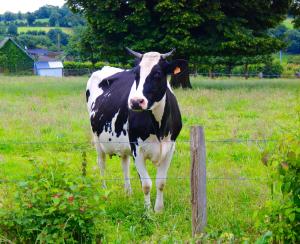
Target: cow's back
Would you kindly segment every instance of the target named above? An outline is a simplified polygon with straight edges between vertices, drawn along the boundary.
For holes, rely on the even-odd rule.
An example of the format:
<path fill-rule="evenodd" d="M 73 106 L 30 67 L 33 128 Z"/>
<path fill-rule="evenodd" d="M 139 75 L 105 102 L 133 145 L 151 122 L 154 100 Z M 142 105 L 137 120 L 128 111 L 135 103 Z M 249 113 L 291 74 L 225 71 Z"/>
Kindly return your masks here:
<path fill-rule="evenodd" d="M 129 145 L 124 145 L 129 141 L 127 128 L 128 114 L 128 107 L 127 103 L 129 94 L 134 80 L 134 75 L 132 71 L 126 71 L 111 67 L 104 67 L 103 69 L 94 73 L 88 81 L 86 93 L 87 97 L 87 102 L 91 125 L 93 132 L 98 138 L 99 142 L 102 144 L 102 148 L 105 153 L 114 154 L 112 153 L 120 154 L 124 154 L 124 150 L 129 152 Z"/>

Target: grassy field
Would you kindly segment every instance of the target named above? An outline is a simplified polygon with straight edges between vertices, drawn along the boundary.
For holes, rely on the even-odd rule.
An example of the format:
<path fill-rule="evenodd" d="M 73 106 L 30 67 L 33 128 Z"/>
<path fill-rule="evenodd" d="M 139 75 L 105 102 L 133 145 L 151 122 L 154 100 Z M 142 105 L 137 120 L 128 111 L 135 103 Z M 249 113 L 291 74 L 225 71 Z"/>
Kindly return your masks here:
<path fill-rule="evenodd" d="M 43 31 L 47 32 L 51 30 L 52 29 L 60 28 L 58 29 L 60 29 L 67 34 L 71 35 L 73 34 L 73 30 L 72 28 L 62 27 L 33 27 L 21 26 L 19 27 L 18 28 L 18 33 L 22 33 L 23 32 L 25 33 L 29 31 Z"/>
<path fill-rule="evenodd" d="M 294 123 L 294 108 L 300 101 L 300 80 L 271 80 L 243 79 L 239 78 L 223 79 L 193 78 L 193 90 L 175 90 L 182 111 L 184 127 L 178 139 L 177 148 L 169 172 L 165 195 L 165 211 L 160 215 L 155 214 L 145 223 L 143 215 L 143 196 L 137 174 L 132 163 L 131 168 L 133 190 L 133 197 L 127 198 L 123 191 L 123 182 L 118 180 L 108 181 L 109 196 L 105 207 L 106 213 L 100 227 L 106 242 L 150 241 L 174 242 L 191 239 L 191 218 L 189 180 L 189 129 L 191 125 L 201 125 L 205 127 L 207 151 L 208 232 L 217 239 L 223 233 L 232 233 L 238 242 L 249 239 L 251 243 L 261 234 L 254 226 L 255 221 L 253 214 L 270 196 L 270 191 L 267 183 L 268 173 L 261 162 L 262 153 L 266 150 L 271 150 L 276 142 L 260 143 L 222 143 L 215 140 L 234 139 L 268 139 L 275 140 L 284 135 L 286 129 Z M 96 155 L 91 143 L 91 135 L 85 101 L 85 91 L 86 77 L 57 79 L 36 77 L 8 77 L 0 76 L 0 179 L 11 180 L 20 180 L 31 172 L 29 161 L 33 158 L 41 162 L 60 160 L 72 165 L 75 171 L 80 169 L 82 150 L 87 151 L 88 169 L 87 175 L 99 175 L 95 159 Z M 108 160 L 106 178 L 115 179 L 123 179 L 119 159 L 114 157 Z M 148 163 L 150 175 L 155 177 L 155 168 Z M 0 200 L 10 196 L 1 195 L 1 188 L 6 186 L 0 183 Z M 233 180 L 245 176 L 250 180 Z M 152 204 L 156 190 L 152 189 Z"/>

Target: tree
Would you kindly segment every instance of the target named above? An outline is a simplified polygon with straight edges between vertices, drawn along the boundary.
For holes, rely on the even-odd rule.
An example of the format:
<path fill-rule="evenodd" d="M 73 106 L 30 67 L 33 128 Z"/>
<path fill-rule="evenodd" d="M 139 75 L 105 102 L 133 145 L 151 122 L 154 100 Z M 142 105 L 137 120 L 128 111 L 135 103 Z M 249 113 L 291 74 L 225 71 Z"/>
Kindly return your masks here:
<path fill-rule="evenodd" d="M 59 26 L 59 20 L 61 17 L 61 16 L 57 11 L 53 11 L 50 16 L 49 21 L 49 25 L 53 27 L 55 26 Z"/>
<path fill-rule="evenodd" d="M 84 26 L 80 27 L 77 27 L 74 31 L 74 35 L 72 35 L 68 44 L 65 50 L 66 54 L 70 57 L 76 60 L 81 61 L 90 61 L 94 64 L 101 59 L 101 51 L 99 47 L 100 45 L 97 41 L 97 39 L 89 26 Z"/>
<path fill-rule="evenodd" d="M 28 26 L 32 26 L 35 20 L 36 20 L 36 16 L 32 13 L 29 13 L 28 11 L 27 16 L 27 18 L 26 16 Z"/>
<path fill-rule="evenodd" d="M 57 47 L 61 45 L 66 46 L 68 44 L 69 36 L 61 30 L 59 29 L 51 29 L 47 34 L 48 37 L 52 42 L 53 43 L 57 44 Z"/>
<path fill-rule="evenodd" d="M 5 12 L 3 16 L 5 22 L 6 21 L 8 22 L 16 20 L 17 17 L 16 14 L 15 14 L 11 12 Z"/>
<path fill-rule="evenodd" d="M 16 25 L 12 24 L 10 24 L 7 30 L 7 34 L 13 36 L 17 36 L 18 34 L 18 27 Z"/>
<path fill-rule="evenodd" d="M 286 32 L 286 36 L 285 39 L 288 44 L 286 51 L 289 53 L 298 54 L 300 53 L 300 31 L 296 30 L 289 30 Z"/>
<path fill-rule="evenodd" d="M 283 42 L 267 35 L 266 30 L 275 26 L 284 19 L 290 6 L 291 0 L 280 0 L 274 1 L 270 0 L 242 1 L 229 0 L 223 1 L 211 1 L 207 0 L 199 1 L 173 1 L 167 0 L 157 1 L 153 0 L 143 1 L 128 0 L 130 1 L 114 0 L 98 1 L 96 5 L 94 0 L 68 0 L 67 2 L 72 9 L 85 15 L 100 45 L 101 54 L 102 58 L 111 60 L 117 57 L 123 62 L 127 59 L 123 47 L 128 46 L 140 52 L 154 50 L 165 52 L 176 46 L 176 53 L 174 58 L 183 58 L 188 60 L 194 57 L 206 55 L 211 56 L 253 56 L 270 54 L 283 47 Z"/>
<path fill-rule="evenodd" d="M 52 6 L 46 5 L 39 8 L 39 9 L 34 12 L 37 18 L 41 19 L 48 18 L 49 18 L 53 8 L 55 7 Z"/>
<path fill-rule="evenodd" d="M 51 42 L 47 36 L 40 35 L 40 36 L 33 35 L 27 34 L 22 34 L 18 36 L 17 41 L 20 45 L 24 47 L 25 46 L 30 49 L 35 48 L 42 48 L 54 50 L 55 49 L 55 45 Z"/>

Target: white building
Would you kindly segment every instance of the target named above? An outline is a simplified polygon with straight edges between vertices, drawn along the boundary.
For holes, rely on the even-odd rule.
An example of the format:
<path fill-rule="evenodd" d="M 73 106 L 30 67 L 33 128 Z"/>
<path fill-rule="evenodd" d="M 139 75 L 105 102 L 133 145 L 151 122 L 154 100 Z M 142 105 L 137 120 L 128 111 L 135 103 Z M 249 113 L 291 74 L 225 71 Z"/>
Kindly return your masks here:
<path fill-rule="evenodd" d="M 58 77 L 62 77 L 63 75 L 63 65 L 61 61 L 36 61 L 34 65 L 35 74 L 41 76 L 47 76 Z"/>

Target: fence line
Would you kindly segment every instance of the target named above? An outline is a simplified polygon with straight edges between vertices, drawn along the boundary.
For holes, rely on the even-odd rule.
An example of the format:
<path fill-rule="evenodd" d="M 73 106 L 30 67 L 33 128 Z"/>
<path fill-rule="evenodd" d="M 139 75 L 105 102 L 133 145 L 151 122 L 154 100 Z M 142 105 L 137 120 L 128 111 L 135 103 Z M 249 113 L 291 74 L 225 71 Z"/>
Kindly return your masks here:
<path fill-rule="evenodd" d="M 258 181 L 264 183 L 270 182 L 268 178 L 261 178 L 255 177 L 257 178 L 239 177 L 206 177 L 207 180 L 216 181 Z M 185 176 L 181 176 L 177 177 L 157 177 L 159 178 L 153 177 L 144 178 L 136 177 L 131 177 L 127 179 L 132 180 L 143 180 L 147 179 L 154 180 L 158 179 L 171 180 L 182 180 L 182 181 L 186 180 L 190 180 L 191 179 L 190 175 L 189 177 Z M 101 180 L 111 182 L 124 181 L 124 178 L 101 178 L 100 176 L 99 180 Z M 0 179 L 0 184 L 3 183 L 16 183 L 23 182 L 25 181 L 21 179 L 19 180 L 12 180 Z"/>
<path fill-rule="evenodd" d="M 135 144 L 137 142 L 114 142 L 110 141 L 110 142 L 105 141 L 95 142 L 96 141 L 88 142 L 78 142 L 50 141 L 4 141 L 6 142 L 0 141 L 0 145 L 8 145 L 12 144 L 17 145 L 35 145 L 42 144 L 40 145 L 55 144 L 76 145 L 91 145 L 89 144 L 95 145 L 100 143 L 101 144 L 126 144 L 131 143 Z M 274 139 L 240 139 L 228 138 L 230 139 L 212 140 L 206 140 L 207 143 L 263 143 L 274 142 L 278 142 L 278 140 Z M 138 142 L 141 144 L 150 144 L 169 143 L 173 143 L 173 141 L 160 141 L 158 142 Z M 189 143 L 192 141 L 188 140 L 177 140 L 176 143 Z"/>

